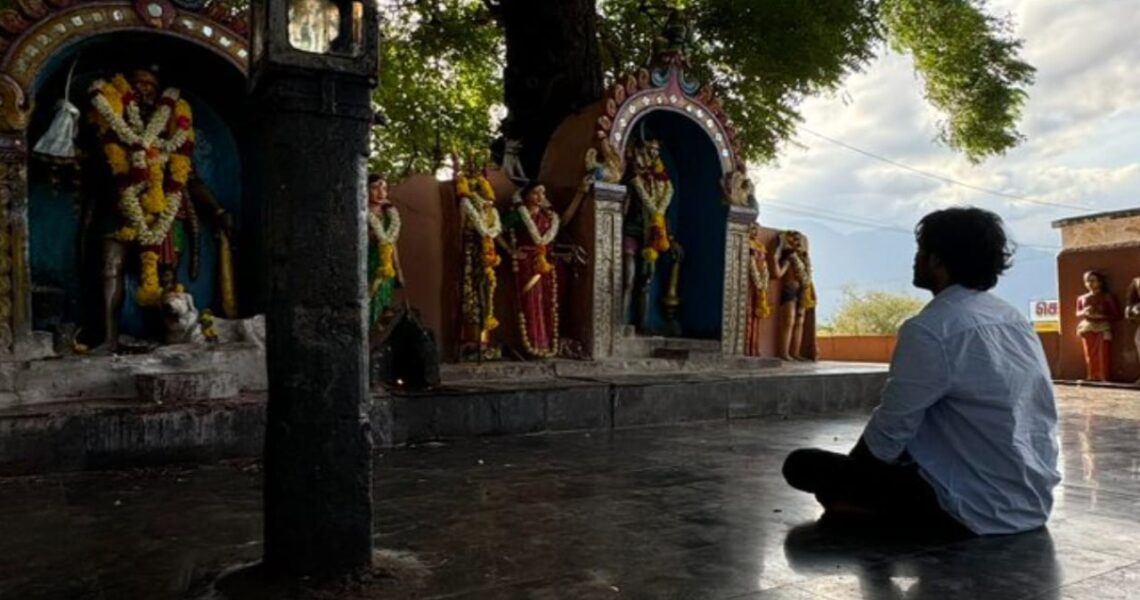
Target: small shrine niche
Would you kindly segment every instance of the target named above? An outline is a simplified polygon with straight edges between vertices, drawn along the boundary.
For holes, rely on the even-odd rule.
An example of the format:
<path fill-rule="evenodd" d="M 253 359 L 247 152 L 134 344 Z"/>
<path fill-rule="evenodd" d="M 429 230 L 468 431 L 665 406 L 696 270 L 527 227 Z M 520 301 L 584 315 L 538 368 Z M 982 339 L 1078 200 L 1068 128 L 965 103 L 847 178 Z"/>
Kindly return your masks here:
<path fill-rule="evenodd" d="M 0 185 L 8 192 L 6 241 L 18 241 L 0 248 L 9 270 L 0 274 L 6 296 L 0 303 L 0 348 L 16 357 L 35 358 L 55 351 L 116 350 L 121 336 L 138 342 L 136 349 L 152 348 L 169 340 L 172 316 L 163 300 L 168 292 L 185 294 L 177 306 L 232 318 L 256 313 L 260 288 L 256 275 L 260 207 L 246 195 L 246 75 L 249 56 L 243 12 L 223 3 L 111 2 L 95 3 L 19 4 L 20 13 L 0 35 L 0 94 L 6 101 L 0 104 Z M 152 151 L 135 152 L 140 143 Z"/>
<path fill-rule="evenodd" d="M 594 357 L 652 355 L 663 348 L 745 354 L 749 295 L 749 229 L 759 214 L 746 166 L 737 146 L 735 130 L 714 92 L 688 76 L 681 39 L 663 39 L 653 64 L 628 75 L 611 85 L 597 109 L 592 142 L 585 150 L 586 169 L 594 179 L 595 266 L 591 332 Z"/>

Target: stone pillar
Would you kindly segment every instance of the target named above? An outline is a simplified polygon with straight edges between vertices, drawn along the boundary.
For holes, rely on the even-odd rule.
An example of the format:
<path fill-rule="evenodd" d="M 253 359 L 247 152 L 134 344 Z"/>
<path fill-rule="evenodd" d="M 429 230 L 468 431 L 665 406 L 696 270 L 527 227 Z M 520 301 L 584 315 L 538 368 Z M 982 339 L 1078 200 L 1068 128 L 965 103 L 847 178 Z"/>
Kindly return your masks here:
<path fill-rule="evenodd" d="M 747 323 L 747 313 L 749 301 L 749 282 L 748 267 L 749 259 L 748 228 L 756 220 L 758 213 L 757 209 L 735 205 L 730 207 L 725 252 L 724 297 L 724 309 L 722 325 L 722 353 L 729 356 L 744 355 Z"/>
<path fill-rule="evenodd" d="M 26 354 L 31 338 L 32 319 L 30 312 L 31 300 L 30 267 L 28 256 L 27 152 L 24 133 L 20 131 L 0 135 L 0 353 L 18 357 Z"/>
<path fill-rule="evenodd" d="M 627 187 L 598 181 L 594 185 L 595 232 L 593 253 L 594 261 L 592 347 L 592 355 L 595 359 L 611 357 L 615 354 L 615 341 L 620 332 L 622 289 L 622 209 Z"/>
<path fill-rule="evenodd" d="M 269 267 L 266 346 L 269 386 L 265 456 L 265 563 L 271 570 L 296 576 L 345 572 L 370 565 L 372 552 L 371 489 L 371 432 L 368 416 L 366 253 L 365 218 L 367 163 L 369 150 L 371 81 L 316 71 L 266 71 L 257 82 L 254 95 L 258 114 L 255 176 L 265 209 L 265 241 Z"/>

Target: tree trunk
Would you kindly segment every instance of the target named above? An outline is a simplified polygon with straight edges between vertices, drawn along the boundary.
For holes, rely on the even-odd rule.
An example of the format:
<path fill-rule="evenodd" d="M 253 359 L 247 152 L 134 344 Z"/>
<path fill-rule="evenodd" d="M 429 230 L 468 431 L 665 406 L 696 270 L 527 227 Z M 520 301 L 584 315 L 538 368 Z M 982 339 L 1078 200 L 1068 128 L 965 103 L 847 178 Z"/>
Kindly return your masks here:
<path fill-rule="evenodd" d="M 497 10 L 506 38 L 505 103 L 509 113 L 503 129 L 507 138 L 522 141 L 520 157 L 529 178 L 537 175 L 549 138 L 566 117 L 601 98 L 603 91 L 602 67 L 597 35 L 596 0 L 502 0 Z"/>

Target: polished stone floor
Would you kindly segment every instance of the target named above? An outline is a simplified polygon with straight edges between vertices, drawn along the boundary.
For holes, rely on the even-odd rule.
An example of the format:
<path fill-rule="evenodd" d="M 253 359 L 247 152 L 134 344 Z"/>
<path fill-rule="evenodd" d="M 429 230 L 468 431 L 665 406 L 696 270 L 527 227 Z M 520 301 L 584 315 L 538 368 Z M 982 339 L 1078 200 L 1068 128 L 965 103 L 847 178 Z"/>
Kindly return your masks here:
<path fill-rule="evenodd" d="M 1140 599 L 1140 392 L 1061 387 L 1064 482 L 1048 529 L 1025 535 L 954 542 L 921 540 L 870 530 L 835 529 L 814 523 L 821 513 L 811 498 L 786 488 L 778 472 L 783 457 L 792 448 L 808 445 L 844 450 L 854 442 L 864 416 L 852 415 L 620 431 L 612 435 L 586 434 L 487 439 L 384 453 L 376 462 L 376 542 L 379 562 L 393 575 L 336 598 L 721 598 L 798 600 L 889 599 L 994 599 L 1103 600 Z M 255 463 L 0 480 L 0 598 L 158 599 L 209 596 L 209 581 L 223 568 L 256 559 L 260 553 L 260 473 Z"/>

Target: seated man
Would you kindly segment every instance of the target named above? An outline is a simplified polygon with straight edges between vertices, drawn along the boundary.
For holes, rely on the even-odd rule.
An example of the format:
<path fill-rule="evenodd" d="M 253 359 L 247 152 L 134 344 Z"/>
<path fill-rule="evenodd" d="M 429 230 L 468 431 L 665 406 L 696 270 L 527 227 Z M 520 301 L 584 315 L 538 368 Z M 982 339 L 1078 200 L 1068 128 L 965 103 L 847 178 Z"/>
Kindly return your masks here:
<path fill-rule="evenodd" d="M 914 286 L 932 291 L 935 297 L 921 312 L 902 326 L 882 397 L 854 450 L 848 456 L 814 449 L 799 449 L 786 458 L 783 473 L 790 486 L 815 494 L 828 513 L 867 516 L 914 530 L 954 531 L 981 535 L 1014 533 L 1038 528 L 1046 522 L 1053 504 L 1053 489 L 1061 479 L 1057 468 L 1056 409 L 1048 367 L 1040 341 L 1025 317 L 1017 309 L 987 292 L 1010 265 L 1011 251 L 999 216 L 977 208 L 954 208 L 927 214 L 915 228 L 918 246 L 914 264 Z"/>

